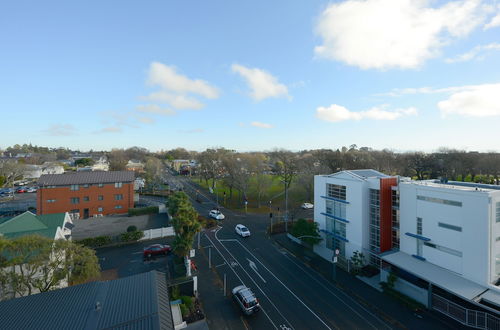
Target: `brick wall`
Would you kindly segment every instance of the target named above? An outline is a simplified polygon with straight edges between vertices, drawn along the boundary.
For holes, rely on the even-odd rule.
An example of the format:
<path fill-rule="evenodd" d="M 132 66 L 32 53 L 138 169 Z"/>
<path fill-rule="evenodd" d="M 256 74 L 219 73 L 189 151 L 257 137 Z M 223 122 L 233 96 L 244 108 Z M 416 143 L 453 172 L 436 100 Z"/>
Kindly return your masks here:
<path fill-rule="evenodd" d="M 47 214 L 67 212 L 78 209 L 81 219 L 85 215 L 84 210 L 88 208 L 88 214 L 90 218 L 95 214 L 103 214 L 103 215 L 128 213 L 128 208 L 133 208 L 134 204 L 133 197 L 134 199 L 133 183 L 123 183 L 121 188 L 116 188 L 114 183 L 104 184 L 102 188 L 97 184 L 90 184 L 87 189 L 84 185 L 79 185 L 79 189 L 74 191 L 70 190 L 70 186 L 57 186 L 53 188 L 40 187 L 37 192 L 37 214 Z M 114 195 L 123 195 L 123 200 L 116 200 Z M 70 200 L 73 198 L 79 198 L 79 203 L 75 204 Z M 103 196 L 103 200 L 99 200 L 99 196 Z M 85 201 L 85 197 L 88 197 L 89 201 Z M 116 206 L 122 206 L 118 210 Z M 102 211 L 98 210 L 102 207 Z"/>

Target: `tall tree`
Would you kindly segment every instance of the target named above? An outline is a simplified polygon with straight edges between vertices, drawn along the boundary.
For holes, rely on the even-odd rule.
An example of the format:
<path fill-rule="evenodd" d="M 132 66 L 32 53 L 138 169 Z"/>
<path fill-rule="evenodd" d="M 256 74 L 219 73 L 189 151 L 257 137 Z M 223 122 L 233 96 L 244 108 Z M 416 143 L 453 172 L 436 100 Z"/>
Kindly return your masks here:
<path fill-rule="evenodd" d="M 201 224 L 198 219 L 198 214 L 192 206 L 187 195 L 183 192 L 177 192 L 169 198 L 168 206 L 169 204 L 169 210 L 173 218 L 172 222 L 175 232 L 175 237 L 173 243 L 173 252 L 182 257 L 187 256 L 193 244 L 195 234 L 201 230 Z"/>

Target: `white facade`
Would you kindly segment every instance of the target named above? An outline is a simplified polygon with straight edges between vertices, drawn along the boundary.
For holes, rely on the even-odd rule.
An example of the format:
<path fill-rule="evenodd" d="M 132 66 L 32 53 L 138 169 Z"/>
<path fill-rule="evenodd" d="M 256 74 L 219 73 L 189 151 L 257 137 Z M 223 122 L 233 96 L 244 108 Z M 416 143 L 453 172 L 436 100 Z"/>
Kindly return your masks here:
<path fill-rule="evenodd" d="M 339 247 L 332 243 L 332 238 L 337 238 L 337 245 L 339 243 L 344 246 L 340 250 L 340 256 L 350 259 L 355 251 L 363 252 L 366 256 L 366 251 L 370 251 L 370 210 L 369 206 L 370 200 L 370 189 L 374 189 L 378 190 L 380 187 L 380 178 L 386 178 L 390 177 L 373 170 L 352 170 L 350 171 L 343 171 L 330 175 L 319 175 L 315 176 L 314 187 L 314 218 L 317 223 L 324 241 L 314 247 L 316 253 L 320 254 L 324 258 L 328 260 L 332 259 L 334 249 Z M 345 199 L 330 196 L 328 192 L 328 184 L 345 187 Z M 339 239 L 338 236 L 343 236 L 333 226 L 338 224 L 345 229 L 345 235 Z M 331 209 L 331 204 L 335 204 L 333 212 Z M 341 208 L 340 212 L 337 211 L 337 205 Z"/>
<path fill-rule="evenodd" d="M 496 281 L 500 275 L 500 222 L 496 222 L 500 217 L 497 213 L 497 202 L 500 207 L 500 190 L 437 183 L 429 181 L 400 182 L 400 251 L 423 258 L 428 262 L 451 271 L 473 282 L 486 286 Z M 421 222 L 421 234 L 417 233 L 417 221 Z M 422 236 L 417 238 L 406 233 Z M 421 246 L 418 252 L 417 244 Z M 499 263 L 497 267 L 496 259 Z"/>

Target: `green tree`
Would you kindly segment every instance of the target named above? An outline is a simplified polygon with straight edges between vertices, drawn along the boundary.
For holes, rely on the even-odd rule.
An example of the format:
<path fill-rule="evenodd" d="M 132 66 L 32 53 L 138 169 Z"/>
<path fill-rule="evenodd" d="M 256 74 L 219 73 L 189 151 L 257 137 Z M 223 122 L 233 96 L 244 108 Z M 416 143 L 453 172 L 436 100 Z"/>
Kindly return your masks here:
<path fill-rule="evenodd" d="M 177 192 L 169 198 L 169 211 L 173 218 L 172 222 L 175 232 L 175 237 L 173 243 L 173 252 L 182 257 L 187 256 L 193 244 L 195 234 L 200 231 L 202 227 L 200 222 L 198 220 L 198 214 L 192 206 L 187 196 L 184 192 Z"/>
<path fill-rule="evenodd" d="M 311 245 L 318 244 L 322 239 L 319 233 L 318 226 L 317 222 L 308 221 L 304 219 L 298 219 L 294 224 L 291 231 L 291 234 L 296 237 L 299 238 L 305 242 L 311 244 Z"/>
<path fill-rule="evenodd" d="M 76 160 L 75 161 L 75 165 L 83 167 L 90 166 L 94 164 L 94 160 L 91 158 L 84 158 Z"/>
<path fill-rule="evenodd" d="M 95 251 L 70 241 L 62 240 L 52 240 L 48 238 L 36 235 L 28 235 L 9 240 L 0 237 L 0 246 L 3 256 L 0 260 L 0 290 L 3 294 L 0 300 L 17 295 L 21 296 L 30 295 L 36 291 L 45 292 L 57 288 L 65 283 L 72 284 L 82 283 L 99 276 L 100 270 Z"/>

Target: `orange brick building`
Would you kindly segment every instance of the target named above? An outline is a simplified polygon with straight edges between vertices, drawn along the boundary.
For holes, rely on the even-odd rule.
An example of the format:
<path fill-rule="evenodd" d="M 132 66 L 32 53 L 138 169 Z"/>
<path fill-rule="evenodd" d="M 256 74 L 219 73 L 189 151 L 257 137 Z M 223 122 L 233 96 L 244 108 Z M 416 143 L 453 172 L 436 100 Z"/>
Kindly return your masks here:
<path fill-rule="evenodd" d="M 38 181 L 39 188 L 37 192 L 37 215 L 67 212 L 71 214 L 78 214 L 80 218 L 86 218 L 100 214 L 104 215 L 115 214 L 128 213 L 129 208 L 133 208 L 134 204 L 134 195 L 133 184 L 135 177 L 134 172 L 128 171 L 119 171 L 99 172 L 82 172 L 48 175 L 42 175 Z"/>

